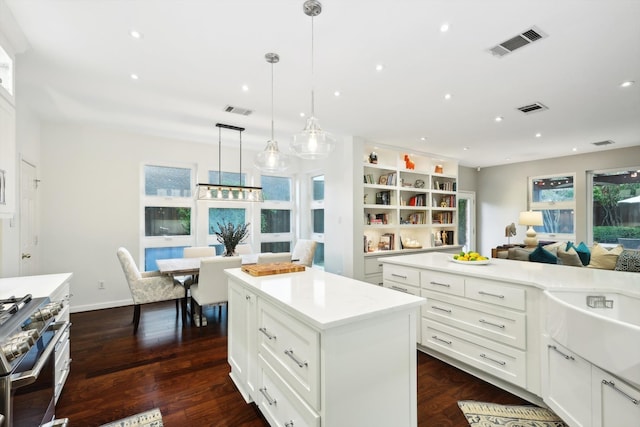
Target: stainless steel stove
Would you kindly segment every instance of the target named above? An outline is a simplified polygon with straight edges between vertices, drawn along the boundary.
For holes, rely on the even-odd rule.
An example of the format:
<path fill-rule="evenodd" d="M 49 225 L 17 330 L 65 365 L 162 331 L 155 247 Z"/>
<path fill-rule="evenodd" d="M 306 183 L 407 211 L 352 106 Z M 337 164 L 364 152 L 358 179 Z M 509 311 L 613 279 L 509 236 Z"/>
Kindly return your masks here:
<path fill-rule="evenodd" d="M 0 300 L 0 414 L 4 415 L 4 422 L 0 427 L 32 427 L 44 425 L 53 421 L 55 412 L 54 387 L 55 346 L 65 332 L 70 326 L 70 322 L 56 322 L 56 316 L 63 307 L 61 302 L 51 301 L 47 298 L 34 298 L 30 295 Z"/>

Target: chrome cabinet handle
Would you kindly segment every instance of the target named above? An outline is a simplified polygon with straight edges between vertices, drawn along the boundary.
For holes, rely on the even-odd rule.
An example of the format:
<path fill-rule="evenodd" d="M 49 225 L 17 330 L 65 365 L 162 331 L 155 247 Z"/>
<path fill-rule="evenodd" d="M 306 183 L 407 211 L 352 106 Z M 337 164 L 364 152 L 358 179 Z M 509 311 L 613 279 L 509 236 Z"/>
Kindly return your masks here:
<path fill-rule="evenodd" d="M 483 319 L 480 319 L 479 322 L 485 324 L 497 327 L 503 329 L 505 328 L 505 325 L 503 324 L 498 324 L 487 321 Z"/>
<path fill-rule="evenodd" d="M 574 356 L 568 355 L 559 350 L 556 346 L 552 345 L 548 345 L 548 349 L 549 348 L 553 350 L 559 354 L 567 360 L 575 360 Z"/>
<path fill-rule="evenodd" d="M 294 427 L 294 423 L 293 420 L 289 420 L 291 421 L 285 422 L 284 427 Z"/>
<path fill-rule="evenodd" d="M 306 361 L 301 361 L 295 356 L 293 351 L 292 349 L 289 349 L 284 351 L 284 353 L 288 356 L 301 368 L 309 365 L 308 364 Z"/>
<path fill-rule="evenodd" d="M 616 387 L 615 383 L 613 381 L 609 381 L 602 379 L 602 384 L 606 385 L 612 388 L 616 391 L 621 394 L 629 400 L 635 405 L 639 405 L 640 404 L 640 400 L 637 399 L 631 396 L 622 390 Z"/>
<path fill-rule="evenodd" d="M 432 306 L 433 309 L 441 311 L 448 313 L 451 313 L 452 311 L 453 310 L 443 308 L 436 306 Z"/>
<path fill-rule="evenodd" d="M 432 338 L 438 341 L 445 343 L 449 345 L 453 344 L 452 343 L 451 341 L 448 341 L 438 337 L 439 336 L 436 335 L 432 336 Z"/>
<path fill-rule="evenodd" d="M 246 295 L 245 298 L 246 300 L 250 300 L 251 298 L 251 296 L 250 295 Z"/>
<path fill-rule="evenodd" d="M 490 296 L 502 299 L 506 298 L 504 297 L 506 296 L 502 295 L 490 293 L 483 291 L 478 291 L 479 294 L 482 295 Z"/>
<path fill-rule="evenodd" d="M 407 293 L 408 293 L 408 289 L 399 287 L 394 285 L 391 286 L 392 289 Z"/>
<path fill-rule="evenodd" d="M 501 365 L 502 366 L 506 365 L 506 362 L 495 359 L 492 358 L 483 353 L 484 354 L 480 354 L 480 358 L 481 357 L 485 359 L 489 360 L 493 362 Z"/>
<path fill-rule="evenodd" d="M 391 273 L 392 278 L 393 277 L 395 277 L 403 279 L 405 279 L 406 281 L 407 277 L 406 275 L 402 275 L 394 273 Z"/>
<path fill-rule="evenodd" d="M 272 334 L 269 333 L 265 327 L 260 327 L 259 330 L 261 332 L 270 340 L 275 340 L 276 338 L 276 336 Z"/>
<path fill-rule="evenodd" d="M 452 286 L 449 284 L 441 283 L 433 281 L 430 281 L 431 286 L 432 285 L 441 286 L 449 288 Z"/>
<path fill-rule="evenodd" d="M 266 386 L 262 388 L 259 389 L 259 390 L 263 395 L 267 401 L 267 403 L 271 406 L 276 405 L 277 403 L 276 399 L 273 398 L 268 394 Z"/>

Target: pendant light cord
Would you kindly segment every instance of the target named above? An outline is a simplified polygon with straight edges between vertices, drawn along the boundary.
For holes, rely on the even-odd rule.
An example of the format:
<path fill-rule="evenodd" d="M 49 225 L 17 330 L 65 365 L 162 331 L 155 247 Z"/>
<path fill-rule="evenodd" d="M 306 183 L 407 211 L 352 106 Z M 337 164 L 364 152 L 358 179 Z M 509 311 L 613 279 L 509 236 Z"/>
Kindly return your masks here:
<path fill-rule="evenodd" d="M 275 142 L 274 133 L 274 62 L 271 62 L 271 140 Z"/>
<path fill-rule="evenodd" d="M 218 164 L 219 162 L 218 171 L 218 176 L 219 174 L 218 181 L 218 185 L 222 185 L 221 180 L 221 127 L 218 127 L 219 131 L 219 149 Z"/>
<path fill-rule="evenodd" d="M 314 18 L 312 15 L 311 20 L 311 81 L 311 89 L 312 87 L 311 96 L 311 116 L 315 118 L 314 103 L 314 80 L 315 82 L 314 73 Z"/>

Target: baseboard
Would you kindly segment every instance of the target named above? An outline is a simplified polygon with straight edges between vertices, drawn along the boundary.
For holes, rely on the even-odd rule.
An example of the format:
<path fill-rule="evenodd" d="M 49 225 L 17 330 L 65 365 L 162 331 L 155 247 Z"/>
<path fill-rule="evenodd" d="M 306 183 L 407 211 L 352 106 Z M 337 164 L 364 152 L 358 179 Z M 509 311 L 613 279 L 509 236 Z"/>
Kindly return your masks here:
<path fill-rule="evenodd" d="M 97 310 L 111 308 L 134 305 L 132 299 L 126 299 L 128 300 L 110 301 L 93 304 L 79 305 L 70 305 L 70 312 L 73 313 L 80 312 Z"/>

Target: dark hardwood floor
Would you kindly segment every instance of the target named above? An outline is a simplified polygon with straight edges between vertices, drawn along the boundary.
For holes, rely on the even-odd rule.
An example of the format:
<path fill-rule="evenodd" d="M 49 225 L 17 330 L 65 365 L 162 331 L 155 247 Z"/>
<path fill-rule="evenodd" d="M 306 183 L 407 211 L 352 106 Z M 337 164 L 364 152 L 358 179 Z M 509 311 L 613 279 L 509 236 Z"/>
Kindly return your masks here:
<path fill-rule="evenodd" d="M 71 351 L 71 371 L 55 412 L 58 418 L 69 418 L 71 427 L 85 427 L 96 426 L 157 407 L 161 410 L 165 427 L 196 426 L 233 426 L 260 427 L 268 425 L 255 406 L 246 404 L 228 376 L 227 351 L 226 308 L 222 309 L 220 321 L 217 308 L 205 308 L 208 324 L 205 328 L 183 327 L 172 302 L 143 305 L 138 335 L 134 337 L 132 321 L 133 306 L 72 314 Z M 457 406 L 457 400 L 478 400 L 509 404 L 520 404 L 526 402 L 519 398 L 422 353 L 418 351 L 418 424 L 422 427 L 469 426 Z"/>

